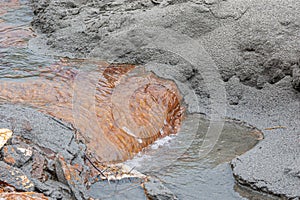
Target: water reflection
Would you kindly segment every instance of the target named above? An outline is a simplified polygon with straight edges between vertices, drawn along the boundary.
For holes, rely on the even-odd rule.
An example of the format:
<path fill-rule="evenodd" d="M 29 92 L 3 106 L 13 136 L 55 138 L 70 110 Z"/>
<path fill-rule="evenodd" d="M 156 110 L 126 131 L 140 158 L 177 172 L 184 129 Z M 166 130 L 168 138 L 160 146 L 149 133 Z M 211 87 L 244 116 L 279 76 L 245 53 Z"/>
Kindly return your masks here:
<path fill-rule="evenodd" d="M 6 17 L 10 17 L 8 12 L 14 10 L 19 9 L 21 5 L 20 1 L 18 0 L 5 1 L 1 0 L 0 15 L 1 19 L 0 20 L 0 48 L 2 48 L 14 46 L 19 47 L 28 45 L 26 43 L 30 38 L 35 37 L 35 35 L 28 25 L 29 24 L 16 24 L 12 25 Z"/>
<path fill-rule="evenodd" d="M 7 13 L 7 9 L 12 8 L 18 8 L 20 5 L 20 1 L 18 0 L 1 0 L 0 3 L 1 3 L 0 12 L 0 16 L 5 14 Z"/>
<path fill-rule="evenodd" d="M 183 123 L 180 132 L 176 136 L 167 141 L 163 139 L 164 143 L 158 142 L 148 148 L 142 153 L 131 160 L 125 161 L 128 165 L 142 172 L 158 178 L 181 199 L 193 200 L 194 199 L 241 199 L 246 193 L 241 194 L 243 190 L 233 190 L 236 188 L 234 178 L 232 174 L 231 168 L 228 162 L 234 158 L 244 153 L 255 146 L 263 137 L 262 133 L 250 127 L 246 127 L 241 124 L 230 122 L 225 123 L 221 136 L 211 152 L 204 158 L 199 158 L 199 150 L 209 126 L 209 121 L 200 116 L 200 125 L 196 135 L 194 136 L 191 131 L 193 122 L 197 121 L 198 116 L 189 114 Z M 250 194 L 247 198 L 251 197 L 256 198 L 256 194 Z M 162 145 L 155 145 L 160 143 Z"/>

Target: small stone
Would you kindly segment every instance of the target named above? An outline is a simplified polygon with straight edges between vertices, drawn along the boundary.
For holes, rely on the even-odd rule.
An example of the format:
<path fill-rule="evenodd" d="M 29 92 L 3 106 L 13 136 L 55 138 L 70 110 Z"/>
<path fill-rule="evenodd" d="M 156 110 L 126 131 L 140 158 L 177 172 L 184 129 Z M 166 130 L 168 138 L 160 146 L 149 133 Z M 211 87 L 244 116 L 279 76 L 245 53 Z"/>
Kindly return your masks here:
<path fill-rule="evenodd" d="M 5 193 L 0 193 L 0 200 L 5 199 L 10 200 L 8 199 L 12 199 L 29 200 L 47 200 L 49 199 L 42 194 L 33 192 L 3 192 Z"/>
<path fill-rule="evenodd" d="M 32 148 L 26 144 L 21 144 L 23 145 L 12 145 L 4 146 L 1 152 L 3 159 L 6 163 L 11 165 L 15 167 L 20 167 L 24 165 L 32 156 Z"/>
<path fill-rule="evenodd" d="M 11 130 L 7 129 L 0 129 L 0 149 L 3 147 L 12 136 L 12 134 L 13 134 Z"/>
<path fill-rule="evenodd" d="M 210 5 L 214 4 L 218 2 L 218 0 L 204 0 L 204 3 Z"/>
<path fill-rule="evenodd" d="M 68 164 L 62 156 L 58 156 L 56 160 L 55 166 L 56 168 L 56 174 L 59 181 L 65 184 L 70 188 L 75 199 L 87 199 L 87 197 L 85 197 L 86 193 L 86 189 L 83 178 L 79 175 L 81 171 L 77 171 L 81 168 L 76 165 L 75 166 Z"/>
<path fill-rule="evenodd" d="M 32 178 L 39 179 L 37 180 L 43 181 L 45 178 L 44 171 L 45 159 L 42 155 L 37 152 L 35 152 L 33 156 L 33 161 L 31 174 Z"/>
<path fill-rule="evenodd" d="M 28 178 L 22 170 L 21 172 L 21 170 L 11 166 L 2 161 L 0 161 L 0 181 L 12 186 L 19 191 L 25 191 L 29 192 L 34 190 L 34 184 Z"/>
<path fill-rule="evenodd" d="M 166 187 L 157 179 L 151 178 L 150 179 L 149 181 L 144 183 L 144 187 L 148 198 L 154 200 L 166 200 L 164 199 L 173 200 L 177 200 L 178 198 Z"/>
<path fill-rule="evenodd" d="M 292 82 L 293 88 L 299 91 L 300 91 L 300 68 L 297 66 L 295 66 L 293 70 L 292 78 Z"/>

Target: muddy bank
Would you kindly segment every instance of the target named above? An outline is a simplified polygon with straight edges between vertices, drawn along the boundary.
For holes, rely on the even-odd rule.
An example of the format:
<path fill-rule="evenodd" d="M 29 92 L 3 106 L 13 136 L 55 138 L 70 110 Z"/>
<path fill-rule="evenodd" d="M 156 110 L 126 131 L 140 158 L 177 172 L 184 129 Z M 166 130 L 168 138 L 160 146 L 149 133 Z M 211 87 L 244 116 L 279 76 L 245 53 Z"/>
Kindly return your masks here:
<path fill-rule="evenodd" d="M 10 172 L 6 171 L 1 171 L 1 180 L 16 188 L 19 191 L 27 192 L 34 191 L 42 193 L 52 198 L 57 198 L 68 199 L 72 198 L 72 190 L 68 185 L 67 181 L 62 181 L 65 177 L 64 173 L 59 174 L 55 172 L 64 169 L 58 167 L 57 162 L 66 163 L 81 166 L 82 172 L 86 173 L 88 168 L 84 163 L 84 155 L 85 145 L 76 142 L 73 129 L 67 125 L 59 121 L 52 120 L 51 118 L 32 109 L 9 105 L 1 105 L 0 123 L 1 127 L 5 127 L 13 131 L 13 136 L 9 142 L 1 149 L 1 170 L 6 168 L 3 166 L 9 167 L 11 171 L 11 177 L 9 176 Z M 18 183 L 18 177 L 14 175 L 16 171 L 30 181 L 30 188 Z M 73 194 L 80 199 L 80 190 Z M 24 153 L 18 149 L 25 149 Z M 78 185 L 72 188 L 77 189 Z"/>
<path fill-rule="evenodd" d="M 218 75 L 215 80 L 224 84 L 227 101 L 223 104 L 226 108 L 225 116 L 242 120 L 255 126 L 264 131 L 266 137 L 256 148 L 232 161 L 233 172 L 238 182 L 257 190 L 289 198 L 300 198 L 299 189 L 300 184 L 299 173 L 299 135 L 300 121 L 299 117 L 300 101 L 299 89 L 300 19 L 300 6 L 297 0 L 281 1 L 206 1 L 169 1 L 165 0 L 159 1 L 107 1 L 95 2 L 75 0 L 65 1 L 31 1 L 36 16 L 33 22 L 33 26 L 44 35 L 30 41 L 32 50 L 49 54 L 76 57 L 90 57 L 118 62 L 128 62 L 134 64 L 152 65 L 154 71 L 159 70 L 162 76 L 167 77 L 188 86 L 194 90 L 199 100 L 196 106 L 189 106 L 188 112 L 213 113 L 211 90 L 210 83 L 205 81 L 206 72 L 213 68 L 203 57 L 210 55 L 218 69 Z M 187 90 L 179 85 L 183 95 Z M 172 71 L 164 72 L 167 68 L 176 70 Z M 176 45 L 181 48 L 181 52 L 176 50 Z M 188 92 L 184 100 L 189 101 Z"/>
<path fill-rule="evenodd" d="M 64 200 L 75 199 L 118 199 L 118 197 L 132 197 L 136 199 L 147 199 L 147 197 L 152 197 L 157 199 L 161 196 L 165 196 L 169 199 L 177 199 L 160 181 L 153 178 L 144 176 L 133 169 L 129 169 L 124 165 L 95 166 L 91 164 L 91 159 L 85 153 L 87 148 L 85 144 L 78 140 L 74 134 L 75 130 L 68 124 L 39 112 L 31 108 L 14 105 L 0 104 L 0 126 L 12 130 L 13 134 L 0 152 L 0 181 L 1 197 L 14 199 L 18 197 L 29 198 L 29 194 L 34 199 L 60 199 Z M 99 170 L 104 171 L 99 174 Z M 98 191 L 101 186 L 101 192 Z"/>

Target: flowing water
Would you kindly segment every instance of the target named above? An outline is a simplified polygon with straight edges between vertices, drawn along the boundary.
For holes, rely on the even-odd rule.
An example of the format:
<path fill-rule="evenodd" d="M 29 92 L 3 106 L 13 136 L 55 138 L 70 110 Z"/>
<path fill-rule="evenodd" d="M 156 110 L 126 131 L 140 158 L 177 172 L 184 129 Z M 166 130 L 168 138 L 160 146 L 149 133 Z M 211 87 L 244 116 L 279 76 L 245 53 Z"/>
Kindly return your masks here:
<path fill-rule="evenodd" d="M 34 36 L 27 24 L 16 24 L 9 18 L 22 10 L 23 6 L 8 13 L 3 12 L 1 46 L 3 50 L 1 63 L 3 70 L 1 74 L 3 80 L 0 84 L 0 96 L 3 102 L 20 103 L 35 107 L 42 111 L 72 124 L 81 132 L 80 137 L 85 140 L 89 153 L 99 161 L 104 162 L 113 162 L 126 160 L 159 138 L 167 135 L 176 133 L 180 126 L 184 110 L 181 106 L 181 97 L 174 82 L 161 79 L 154 74 L 146 71 L 141 67 L 125 64 L 110 64 L 99 61 L 56 58 L 47 57 L 43 58 L 49 65 L 31 58 L 35 56 L 26 48 L 26 42 L 29 38 Z M 13 2 L 7 6 L 18 8 L 19 3 Z"/>
<path fill-rule="evenodd" d="M 261 199 L 271 199 L 271 197 L 261 195 L 250 190 L 246 190 L 235 184 L 229 161 L 251 149 L 258 141 L 262 139 L 262 134 L 258 131 L 250 127 L 245 126 L 233 121 L 225 123 L 224 128 L 218 141 L 211 152 L 204 158 L 200 158 L 199 154 L 204 138 L 209 126 L 209 120 L 197 115 L 190 115 L 184 122 L 181 130 L 179 134 L 168 138 L 159 140 L 133 159 L 125 162 L 130 166 L 142 172 L 158 178 L 181 199 L 193 200 L 196 199 Z M 199 123 L 199 117 L 200 121 L 196 136 L 193 133 L 194 131 L 191 125 Z"/>
<path fill-rule="evenodd" d="M 53 56 L 37 55 L 27 48 L 27 41 L 36 36 L 29 25 L 32 19 L 32 13 L 25 1 L 10 1 L 0 0 L 0 102 L 22 103 L 35 107 L 42 111 L 71 123 L 82 132 L 81 136 L 87 142 L 88 150 L 101 160 L 110 161 L 118 161 L 130 158 L 145 147 L 152 143 L 150 147 L 146 148 L 132 159 L 127 161 L 127 164 L 142 172 L 158 178 L 181 199 L 244 199 L 270 199 L 265 196 L 251 192 L 236 185 L 228 162 L 235 157 L 242 154 L 250 149 L 261 139 L 262 135 L 253 129 L 231 122 L 227 122 L 217 144 L 209 154 L 203 159 L 199 159 L 199 151 L 208 127 L 208 120 L 199 115 L 186 115 L 182 123 L 184 109 L 181 105 L 182 99 L 176 86 L 172 81 L 164 80 L 146 71 L 141 67 L 130 65 L 111 65 L 105 62 L 87 60 L 62 58 Z M 179 134 L 175 134 L 181 127 Z"/>

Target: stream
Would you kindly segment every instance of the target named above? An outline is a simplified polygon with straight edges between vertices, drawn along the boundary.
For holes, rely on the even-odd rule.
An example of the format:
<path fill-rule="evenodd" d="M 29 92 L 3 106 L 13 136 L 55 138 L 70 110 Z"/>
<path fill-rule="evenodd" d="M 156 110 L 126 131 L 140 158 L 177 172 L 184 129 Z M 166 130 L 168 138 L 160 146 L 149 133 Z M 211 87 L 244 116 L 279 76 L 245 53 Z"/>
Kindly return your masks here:
<path fill-rule="evenodd" d="M 261 133 L 255 129 L 242 123 L 228 120 L 225 124 L 221 135 L 213 149 L 205 158 L 199 159 L 199 150 L 209 126 L 209 120 L 204 116 L 197 114 L 192 114 L 184 117 L 179 133 L 169 135 L 158 140 L 131 159 L 124 163 L 143 173 L 157 178 L 181 199 L 252 199 L 273 199 L 273 197 L 267 196 L 250 190 L 236 184 L 231 169 L 229 162 L 234 158 L 244 153 L 254 147 L 263 137 Z M 30 50 L 27 46 L 27 42 L 36 35 L 30 27 L 33 15 L 26 1 L 10 1 L 0 0 L 0 78 L 2 87 L 12 94 L 16 93 L 15 83 L 23 83 L 32 82 L 42 77 L 46 80 L 57 81 L 56 83 L 60 83 L 61 79 L 56 76 L 67 76 L 67 78 L 72 78 L 72 70 L 77 69 L 84 64 L 93 66 L 100 63 L 63 58 L 57 56 L 37 55 Z M 64 104 L 59 105 L 40 102 L 35 102 L 35 105 L 42 110 L 51 111 L 54 116 L 64 116 L 66 120 L 72 122 L 69 111 L 61 108 Z M 53 69 L 59 69 L 64 66 L 65 71 L 53 74 Z M 0 95 L 0 102 L 7 102 L 9 95 L 5 98 Z M 13 102 L 13 96 L 9 101 Z M 154 91 L 161 91 L 157 89 Z"/>

